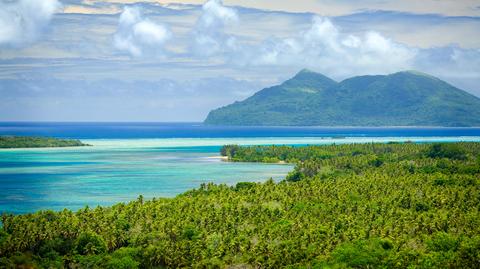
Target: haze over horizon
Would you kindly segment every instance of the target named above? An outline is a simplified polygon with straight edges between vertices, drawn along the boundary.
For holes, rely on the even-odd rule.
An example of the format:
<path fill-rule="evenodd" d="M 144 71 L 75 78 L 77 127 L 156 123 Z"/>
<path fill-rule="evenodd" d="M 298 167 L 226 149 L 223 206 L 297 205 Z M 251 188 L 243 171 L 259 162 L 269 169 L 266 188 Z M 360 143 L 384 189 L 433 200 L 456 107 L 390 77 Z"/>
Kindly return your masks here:
<path fill-rule="evenodd" d="M 167 122 L 178 121 L 201 122 L 210 110 L 245 98 L 265 87 L 277 84 L 291 77 L 301 69 L 306 68 L 326 75 L 338 81 L 353 76 L 371 74 L 384 74 L 413 69 L 433 75 L 475 95 L 480 96 L 480 8 L 478 1 L 422 1 L 421 5 L 414 1 L 360 1 L 303 0 L 293 3 L 289 1 L 223 1 L 104 0 L 43 0 L 0 1 L 0 121 L 114 121 Z"/>

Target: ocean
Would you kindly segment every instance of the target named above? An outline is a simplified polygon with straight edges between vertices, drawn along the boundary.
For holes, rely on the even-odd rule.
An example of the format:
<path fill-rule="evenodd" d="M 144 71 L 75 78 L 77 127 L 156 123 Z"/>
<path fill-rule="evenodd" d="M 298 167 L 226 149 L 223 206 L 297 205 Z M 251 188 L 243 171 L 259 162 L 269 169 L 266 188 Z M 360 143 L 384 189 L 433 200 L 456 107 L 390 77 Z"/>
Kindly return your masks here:
<path fill-rule="evenodd" d="M 173 197 L 207 182 L 232 185 L 242 181 L 261 182 L 271 178 L 278 181 L 284 178 L 287 173 L 293 169 L 293 165 L 277 164 L 239 163 L 224 162 L 219 157 L 219 148 L 225 144 L 255 145 L 276 144 L 299 145 L 318 144 L 384 142 L 394 141 L 435 142 L 480 141 L 480 128 L 410 128 L 396 127 L 386 128 L 282 127 L 246 127 L 206 126 L 199 123 L 46 123 L 17 122 L 13 123 L 0 123 L 0 135 L 28 135 L 80 139 L 94 147 L 33 149 L 0 149 L 0 212 L 19 214 L 49 209 L 54 210 L 70 209 L 75 210 L 85 207 L 106 206 L 135 199 L 141 194 L 147 199 L 155 197 Z"/>

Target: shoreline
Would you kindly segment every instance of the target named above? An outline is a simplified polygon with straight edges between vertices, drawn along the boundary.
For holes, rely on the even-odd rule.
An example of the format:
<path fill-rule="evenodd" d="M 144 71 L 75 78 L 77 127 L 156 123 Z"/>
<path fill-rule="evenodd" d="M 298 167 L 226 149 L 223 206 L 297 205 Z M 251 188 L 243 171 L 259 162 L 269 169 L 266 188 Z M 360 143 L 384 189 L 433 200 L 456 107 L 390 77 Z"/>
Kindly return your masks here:
<path fill-rule="evenodd" d="M 204 158 L 209 159 L 218 160 L 227 161 L 229 160 L 227 156 L 209 156 Z"/>
<path fill-rule="evenodd" d="M 447 143 L 470 142 L 480 142 L 480 136 L 417 136 L 413 137 L 403 136 L 391 136 L 377 137 L 358 136 L 336 137 L 319 137 L 233 137 L 211 138 L 135 138 L 113 139 L 108 138 L 86 139 L 81 140 L 86 146 L 37 147 L 19 148 L 0 148 L 0 152 L 19 151 L 80 151 L 84 152 L 108 150 L 138 149 L 159 148 L 164 149 L 187 148 L 210 147 L 219 147 L 232 144 L 243 146 L 287 145 L 292 146 L 322 145 L 341 144 L 395 143 L 404 143 L 408 142 L 417 143 Z M 210 157 L 217 158 L 222 156 L 212 156 Z"/>

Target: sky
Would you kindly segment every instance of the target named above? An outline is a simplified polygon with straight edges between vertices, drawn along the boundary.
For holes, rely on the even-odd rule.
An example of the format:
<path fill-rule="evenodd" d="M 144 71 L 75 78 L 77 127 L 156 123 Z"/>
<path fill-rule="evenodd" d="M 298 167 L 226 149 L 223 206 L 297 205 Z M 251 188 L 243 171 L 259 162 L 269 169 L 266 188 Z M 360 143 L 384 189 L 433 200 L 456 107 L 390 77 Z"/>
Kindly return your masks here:
<path fill-rule="evenodd" d="M 402 1 L 384 0 L 226 0 L 190 1 L 166 0 L 0 0 L 0 121 L 203 121 L 210 110 L 244 99 L 263 88 L 281 83 L 305 67 L 340 81 L 351 76 L 393 73 L 404 70 L 416 70 L 431 74 L 476 96 L 480 96 L 480 2 L 468 0 L 406 0 Z"/>

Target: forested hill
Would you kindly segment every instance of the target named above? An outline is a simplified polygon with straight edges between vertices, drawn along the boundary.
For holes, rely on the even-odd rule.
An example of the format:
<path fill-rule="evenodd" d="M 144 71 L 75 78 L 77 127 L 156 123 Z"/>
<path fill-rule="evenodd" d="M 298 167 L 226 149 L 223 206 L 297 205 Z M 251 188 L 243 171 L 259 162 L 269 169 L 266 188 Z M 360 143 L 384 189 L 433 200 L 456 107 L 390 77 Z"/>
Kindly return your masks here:
<path fill-rule="evenodd" d="M 109 207 L 86 208 L 75 212 L 64 210 L 60 212 L 45 211 L 24 215 L 3 215 L 0 230 L 0 268 L 478 268 L 480 253 L 480 143 L 434 144 L 407 144 L 374 144 L 291 147 L 284 146 L 224 147 L 222 153 L 234 161 L 277 162 L 281 160 L 296 163 L 295 169 L 288 175 L 287 180 L 277 183 L 269 180 L 264 183 L 239 183 L 235 186 L 207 184 L 171 199 L 138 200 Z"/>
<path fill-rule="evenodd" d="M 239 102 L 211 111 L 205 121 L 206 124 L 219 125 L 259 125 L 282 126 L 480 126 L 480 99 L 437 78 L 423 73 L 412 71 L 400 72 L 388 75 L 360 76 L 347 79 L 338 83 L 323 75 L 307 70 L 302 70 L 297 75 L 280 85 L 264 89 L 243 101 Z"/>

